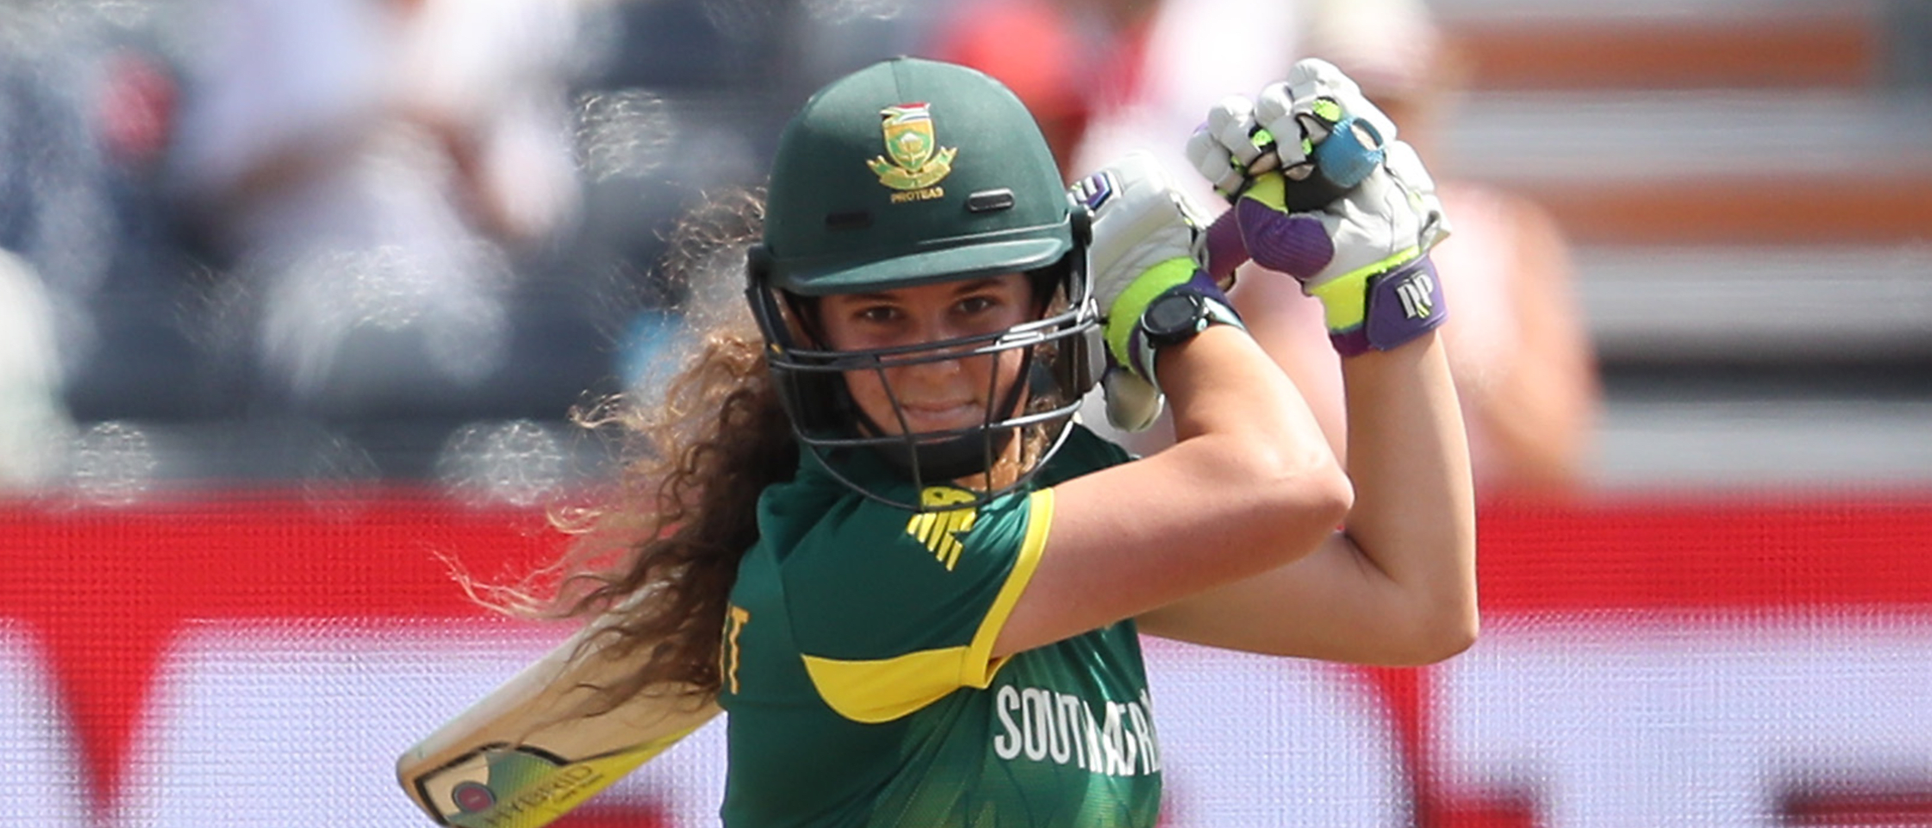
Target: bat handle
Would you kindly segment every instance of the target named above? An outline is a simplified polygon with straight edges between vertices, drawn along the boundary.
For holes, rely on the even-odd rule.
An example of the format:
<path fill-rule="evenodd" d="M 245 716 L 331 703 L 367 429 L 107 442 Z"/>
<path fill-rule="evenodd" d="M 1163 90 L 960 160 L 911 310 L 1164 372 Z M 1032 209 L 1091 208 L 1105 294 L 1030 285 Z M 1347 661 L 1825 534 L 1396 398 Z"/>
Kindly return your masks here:
<path fill-rule="evenodd" d="M 1384 160 L 1386 143 L 1380 132 L 1367 120 L 1350 116 L 1334 124 L 1328 138 L 1315 146 L 1303 178 L 1289 177 L 1284 195 L 1288 212 L 1305 212 L 1323 209 L 1362 183 Z"/>

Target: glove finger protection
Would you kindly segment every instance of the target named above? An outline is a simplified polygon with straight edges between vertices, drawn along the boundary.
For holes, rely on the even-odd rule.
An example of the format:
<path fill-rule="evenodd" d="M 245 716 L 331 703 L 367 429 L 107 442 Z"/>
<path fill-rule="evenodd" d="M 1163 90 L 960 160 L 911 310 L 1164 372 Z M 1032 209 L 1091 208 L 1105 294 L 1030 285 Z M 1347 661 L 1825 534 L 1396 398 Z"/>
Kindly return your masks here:
<path fill-rule="evenodd" d="M 1254 116 L 1263 131 L 1275 136 L 1274 150 L 1287 180 L 1304 185 L 1290 189 L 1286 205 L 1295 212 L 1319 209 L 1357 185 L 1382 161 L 1385 146 L 1397 139 L 1395 124 L 1361 94 L 1359 87 L 1330 63 L 1317 59 L 1305 59 L 1291 68 L 1288 79 L 1265 87 L 1254 106 Z"/>
<path fill-rule="evenodd" d="M 1230 96 L 1211 108 L 1206 121 L 1190 136 L 1185 148 L 1186 156 L 1199 173 L 1211 182 L 1219 193 L 1230 200 L 1234 199 L 1252 176 L 1278 166 L 1273 137 L 1255 121 L 1253 103 L 1243 96 Z"/>
<path fill-rule="evenodd" d="M 1160 163 L 1147 153 L 1136 152 L 1071 186 L 1069 195 L 1092 211 L 1092 240 L 1089 248 L 1091 281 L 1101 317 L 1108 366 L 1102 380 L 1108 402 L 1108 418 L 1115 427 L 1130 431 L 1146 429 L 1160 413 L 1161 396 L 1153 368 L 1154 352 L 1140 335 L 1140 318 L 1150 304 L 1166 292 L 1182 285 L 1202 289 L 1226 305 L 1226 298 L 1200 265 L 1204 252 L 1203 223 L 1190 199 L 1174 186 Z"/>
<path fill-rule="evenodd" d="M 1255 102 L 1253 116 L 1257 123 L 1276 138 L 1280 160 L 1292 181 L 1301 179 L 1292 171 L 1308 163 L 1315 146 L 1346 126 L 1368 130 L 1377 136 L 1379 143 L 1393 142 L 1399 138 L 1396 125 L 1361 93 L 1359 86 L 1331 63 L 1317 58 L 1308 58 L 1297 62 L 1289 71 L 1287 79 L 1267 86 Z"/>

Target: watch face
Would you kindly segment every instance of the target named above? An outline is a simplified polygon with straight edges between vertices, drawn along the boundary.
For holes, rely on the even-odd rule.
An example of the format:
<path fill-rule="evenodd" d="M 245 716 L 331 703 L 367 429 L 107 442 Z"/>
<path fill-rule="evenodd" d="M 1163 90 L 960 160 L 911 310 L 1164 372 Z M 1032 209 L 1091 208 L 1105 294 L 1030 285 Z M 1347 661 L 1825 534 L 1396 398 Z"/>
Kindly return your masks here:
<path fill-rule="evenodd" d="M 1197 333 L 1201 322 L 1205 317 L 1205 308 L 1200 297 L 1189 293 L 1175 293 L 1161 297 L 1151 304 L 1144 313 L 1142 322 L 1148 334 L 1158 339 L 1165 339 Z"/>

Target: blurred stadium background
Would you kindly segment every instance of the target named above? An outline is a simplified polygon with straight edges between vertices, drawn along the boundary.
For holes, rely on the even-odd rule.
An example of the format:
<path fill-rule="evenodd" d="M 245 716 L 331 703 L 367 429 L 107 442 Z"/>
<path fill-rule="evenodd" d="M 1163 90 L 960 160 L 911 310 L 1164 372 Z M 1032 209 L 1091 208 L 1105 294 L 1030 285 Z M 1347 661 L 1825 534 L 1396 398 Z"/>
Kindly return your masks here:
<path fill-rule="evenodd" d="M 1467 655 L 1430 671 L 1359 671 L 1153 645 L 1172 825 L 1695 826 L 1932 825 L 1932 259 L 1932 7 L 1916 0 L 1436 0 L 1430 5 L 1475 61 L 1446 149 L 1459 172 L 1532 195 L 1552 211 L 1573 245 L 1605 398 L 1587 485 L 1574 495 L 1484 503 L 1485 640 Z M 355 359 L 333 398 L 291 407 L 259 388 L 245 364 L 210 357 L 208 315 L 232 264 L 171 198 L 163 114 L 198 92 L 178 74 L 203 44 L 198 0 L 0 1 L 0 246 L 42 282 L 63 382 L 0 385 L 0 414 L 29 425 L 0 434 L 0 561 L 0 826 L 423 825 L 389 777 L 393 756 L 563 634 L 486 618 L 455 590 L 440 553 L 484 575 L 516 573 L 555 548 L 542 514 L 611 469 L 611 443 L 565 423 L 572 405 L 646 380 L 676 332 L 682 294 L 653 273 L 674 218 L 711 191 L 757 183 L 782 118 L 824 80 L 881 56 L 917 51 L 947 9 L 940 0 L 640 0 L 583 4 L 562 71 L 580 210 L 562 233 L 507 253 L 508 288 L 469 382 L 409 384 L 410 360 L 381 336 L 354 345 Z M 721 758 L 710 730 L 560 825 L 713 825 Z M 28 361 L 37 346 L 14 317 L 0 323 L 0 364 Z M 27 315 L 37 300 L 0 295 L 0 306 Z"/>

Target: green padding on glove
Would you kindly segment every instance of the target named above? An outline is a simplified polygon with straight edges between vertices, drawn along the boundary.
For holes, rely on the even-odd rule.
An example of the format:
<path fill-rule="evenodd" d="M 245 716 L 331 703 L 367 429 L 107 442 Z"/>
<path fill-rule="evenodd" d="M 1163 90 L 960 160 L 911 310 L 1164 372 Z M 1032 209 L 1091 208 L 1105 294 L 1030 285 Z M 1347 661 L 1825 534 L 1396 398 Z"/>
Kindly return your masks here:
<path fill-rule="evenodd" d="M 1388 258 L 1335 277 L 1330 281 L 1307 286 L 1306 292 L 1321 301 L 1326 325 L 1331 332 L 1342 332 L 1357 328 L 1363 324 L 1366 317 L 1369 279 L 1413 261 L 1421 255 L 1419 247 L 1412 247 L 1399 252 Z"/>
<path fill-rule="evenodd" d="M 1257 176 L 1239 198 L 1257 201 L 1277 212 L 1289 212 L 1286 207 L 1286 179 L 1278 172 Z"/>
<path fill-rule="evenodd" d="M 1109 352 L 1119 365 L 1132 366 L 1130 343 L 1138 328 L 1139 321 L 1149 304 L 1167 291 L 1190 281 L 1198 266 L 1191 258 L 1175 258 L 1152 266 L 1127 286 L 1114 300 L 1107 310 L 1104 334 Z"/>

